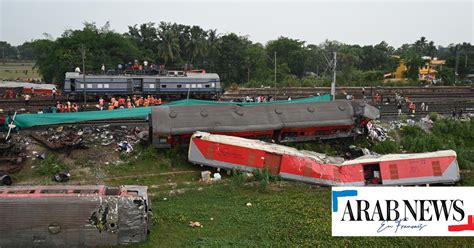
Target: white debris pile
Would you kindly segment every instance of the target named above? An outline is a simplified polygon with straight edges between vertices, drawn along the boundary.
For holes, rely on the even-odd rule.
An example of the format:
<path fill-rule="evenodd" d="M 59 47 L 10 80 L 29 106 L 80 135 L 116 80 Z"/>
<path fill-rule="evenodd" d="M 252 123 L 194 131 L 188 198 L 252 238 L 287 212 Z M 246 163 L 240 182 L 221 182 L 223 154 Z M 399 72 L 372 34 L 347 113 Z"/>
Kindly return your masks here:
<path fill-rule="evenodd" d="M 372 141 L 376 140 L 380 141 L 384 141 L 389 137 L 388 135 L 388 131 L 380 125 L 376 124 L 372 124 L 369 129 L 369 137 Z"/>

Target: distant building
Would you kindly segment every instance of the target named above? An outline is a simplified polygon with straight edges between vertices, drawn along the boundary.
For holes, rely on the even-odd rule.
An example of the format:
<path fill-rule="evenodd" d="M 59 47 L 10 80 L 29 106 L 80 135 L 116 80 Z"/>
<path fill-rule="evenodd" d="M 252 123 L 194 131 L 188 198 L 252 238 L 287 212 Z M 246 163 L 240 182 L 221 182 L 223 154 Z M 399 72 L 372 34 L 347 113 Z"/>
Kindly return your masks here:
<path fill-rule="evenodd" d="M 421 67 L 419 69 L 418 79 L 421 80 L 432 81 L 436 80 L 436 76 L 438 72 L 438 67 L 440 70 L 446 62 L 445 60 L 439 60 L 436 58 L 432 58 L 427 56 L 421 57 L 427 62 Z M 385 74 L 384 77 L 393 79 L 398 80 L 402 80 L 406 78 L 406 73 L 408 69 L 405 63 L 404 59 L 402 59 L 398 56 L 393 56 L 400 59 L 399 64 L 394 72 Z"/>

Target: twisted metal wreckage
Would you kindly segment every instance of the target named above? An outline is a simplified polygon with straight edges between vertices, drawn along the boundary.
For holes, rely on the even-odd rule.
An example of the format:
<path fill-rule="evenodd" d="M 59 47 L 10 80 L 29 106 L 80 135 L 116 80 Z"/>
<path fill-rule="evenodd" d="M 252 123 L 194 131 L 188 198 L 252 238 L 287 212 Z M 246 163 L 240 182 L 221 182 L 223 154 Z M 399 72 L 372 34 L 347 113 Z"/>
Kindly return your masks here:
<path fill-rule="evenodd" d="M 3 222 L 0 226 L 0 247 L 75 247 L 108 246 L 141 242 L 145 241 L 148 234 L 151 214 L 151 208 L 147 193 L 147 187 L 141 186 L 122 186 L 118 187 L 96 186 L 19 186 L 17 187 L 0 187 L 0 218 Z"/>

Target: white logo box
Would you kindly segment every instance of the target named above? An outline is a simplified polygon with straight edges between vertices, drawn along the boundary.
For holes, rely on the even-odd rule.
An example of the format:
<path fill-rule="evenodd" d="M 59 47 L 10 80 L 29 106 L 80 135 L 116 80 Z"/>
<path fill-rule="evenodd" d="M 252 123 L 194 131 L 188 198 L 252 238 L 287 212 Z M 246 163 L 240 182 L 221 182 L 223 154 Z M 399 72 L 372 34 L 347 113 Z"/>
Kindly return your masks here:
<path fill-rule="evenodd" d="M 474 187 L 332 187 L 332 236 L 474 236 Z"/>

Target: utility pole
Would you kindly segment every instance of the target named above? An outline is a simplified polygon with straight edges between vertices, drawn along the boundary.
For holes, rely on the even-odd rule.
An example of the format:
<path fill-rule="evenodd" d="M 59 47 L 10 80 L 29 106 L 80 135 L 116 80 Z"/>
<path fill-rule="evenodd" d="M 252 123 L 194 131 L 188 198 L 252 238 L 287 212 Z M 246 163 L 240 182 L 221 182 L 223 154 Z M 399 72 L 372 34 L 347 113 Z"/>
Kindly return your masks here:
<path fill-rule="evenodd" d="M 336 74 L 337 58 L 337 52 L 334 52 L 333 65 L 333 80 L 331 84 L 331 91 L 332 99 L 334 102 L 335 98 L 335 94 L 336 80 Z"/>
<path fill-rule="evenodd" d="M 84 101 L 84 105 L 86 105 L 86 87 L 85 70 L 85 50 L 84 45 L 81 45 L 82 62 L 82 64 L 83 72 L 82 70 L 83 76 L 83 85 Z"/>
<path fill-rule="evenodd" d="M 455 83 L 459 82 L 458 81 L 458 74 L 459 76 L 458 72 L 459 58 L 459 46 L 456 46 L 456 53 L 455 68 Z"/>
<path fill-rule="evenodd" d="M 274 99 L 276 102 L 277 98 L 277 58 L 276 56 L 277 54 L 276 50 L 274 53 Z"/>

